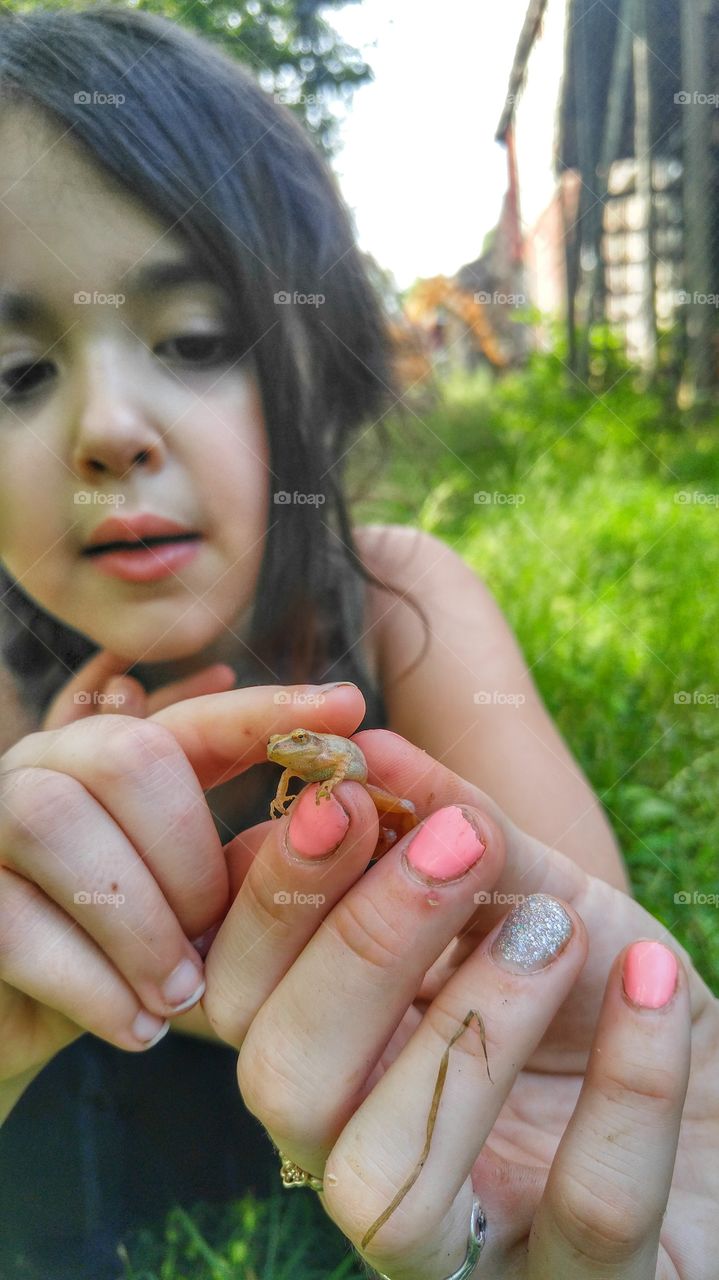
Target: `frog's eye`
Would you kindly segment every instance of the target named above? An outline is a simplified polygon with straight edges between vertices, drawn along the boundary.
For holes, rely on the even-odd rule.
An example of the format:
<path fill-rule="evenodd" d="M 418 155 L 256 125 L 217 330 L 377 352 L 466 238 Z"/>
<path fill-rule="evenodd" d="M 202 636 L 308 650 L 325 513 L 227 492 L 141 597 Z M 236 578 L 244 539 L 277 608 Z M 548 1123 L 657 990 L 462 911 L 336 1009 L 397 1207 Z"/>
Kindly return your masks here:
<path fill-rule="evenodd" d="M 308 739 L 309 735 L 304 729 L 299 729 L 294 731 L 292 735 L 293 741 L 301 744 L 305 743 Z"/>

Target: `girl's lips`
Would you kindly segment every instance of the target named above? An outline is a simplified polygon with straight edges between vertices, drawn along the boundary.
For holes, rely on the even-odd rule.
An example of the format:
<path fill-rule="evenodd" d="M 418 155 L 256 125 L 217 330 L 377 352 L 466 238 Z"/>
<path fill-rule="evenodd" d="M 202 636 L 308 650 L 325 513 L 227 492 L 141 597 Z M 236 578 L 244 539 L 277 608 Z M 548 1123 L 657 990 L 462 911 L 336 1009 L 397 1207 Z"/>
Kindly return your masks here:
<path fill-rule="evenodd" d="M 142 582 L 153 581 L 168 576 L 187 564 L 199 553 L 202 538 L 195 535 L 181 541 L 163 542 L 136 549 L 99 551 L 87 558 L 99 572 L 125 580 Z"/>

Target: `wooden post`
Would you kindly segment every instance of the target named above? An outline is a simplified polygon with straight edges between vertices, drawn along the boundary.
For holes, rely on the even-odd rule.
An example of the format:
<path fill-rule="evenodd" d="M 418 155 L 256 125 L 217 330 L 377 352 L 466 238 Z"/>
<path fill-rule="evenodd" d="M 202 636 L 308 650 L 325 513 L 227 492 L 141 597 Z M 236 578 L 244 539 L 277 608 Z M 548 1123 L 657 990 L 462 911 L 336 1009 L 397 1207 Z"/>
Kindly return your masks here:
<path fill-rule="evenodd" d="M 644 246 L 640 300 L 641 337 L 639 351 L 639 362 L 651 382 L 656 372 L 657 352 L 657 331 L 655 306 L 653 224 L 654 219 L 652 169 L 652 125 L 648 38 L 648 13 L 647 0 L 633 0 L 633 56 L 635 127 L 634 131 L 635 169 L 635 194 L 642 211 L 642 231 Z"/>
<path fill-rule="evenodd" d="M 604 203 L 607 195 L 609 171 L 613 162 L 618 158 L 629 88 L 629 77 L 632 53 L 632 27 L 631 0 L 623 0 L 617 16 L 617 28 L 608 93 L 607 106 L 599 163 L 596 173 L 596 195 L 599 202 L 593 211 L 596 215 L 593 226 L 593 244 L 595 255 L 588 282 L 587 323 L 584 333 L 579 368 L 586 371 L 588 367 L 590 335 L 589 321 L 594 309 L 594 302 L 604 268 L 601 243 L 602 239 Z"/>
<path fill-rule="evenodd" d="M 682 100 L 680 107 L 682 122 L 683 150 L 684 238 L 685 286 L 689 299 L 687 303 L 688 381 L 694 387 L 697 399 L 705 399 L 713 381 L 713 354 L 712 349 L 713 307 L 697 301 L 697 295 L 706 295 L 715 283 L 708 280 L 708 265 L 711 260 L 711 193 L 710 184 L 711 162 L 711 104 L 696 102 L 696 95 L 710 95 L 717 87 L 709 83 L 706 57 L 707 21 L 707 0 L 681 0 Z"/>

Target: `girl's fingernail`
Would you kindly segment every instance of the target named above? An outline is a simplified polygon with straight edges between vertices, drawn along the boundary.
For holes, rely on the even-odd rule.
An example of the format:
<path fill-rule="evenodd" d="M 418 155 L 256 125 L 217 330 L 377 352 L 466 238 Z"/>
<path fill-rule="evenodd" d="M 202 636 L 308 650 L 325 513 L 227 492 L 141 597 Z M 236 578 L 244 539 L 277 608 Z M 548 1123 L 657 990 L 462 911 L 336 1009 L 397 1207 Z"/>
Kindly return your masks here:
<path fill-rule="evenodd" d="M 420 877 L 424 883 L 434 884 L 454 881 L 462 878 L 475 865 L 485 852 L 486 846 L 477 833 L 473 825 L 459 806 L 448 806 L 437 811 L 424 821 L 402 855 L 402 861 L 408 871 Z"/>
<path fill-rule="evenodd" d="M 665 1006 L 670 1000 L 676 990 L 678 970 L 677 958 L 670 949 L 657 941 L 640 939 L 629 947 L 623 960 L 622 979 L 625 994 L 632 1003 L 641 1007 L 655 1009 Z"/>
<path fill-rule="evenodd" d="M 321 784 L 316 784 L 304 790 L 292 806 L 286 840 L 288 853 L 296 855 L 303 859 L 316 859 L 327 857 L 337 849 L 346 834 L 349 824 L 349 816 L 341 804 L 332 794 L 317 801 L 316 796 Z"/>
<path fill-rule="evenodd" d="M 563 950 L 572 936 L 573 926 L 571 918 L 559 902 L 545 894 L 539 893 L 530 895 L 510 912 L 495 939 L 490 954 L 497 963 L 511 972 L 527 973 L 536 972 L 548 966 Z"/>
<path fill-rule="evenodd" d="M 142 1009 L 136 1016 L 131 1029 L 134 1036 L 147 1048 L 151 1047 L 167 1034 L 170 1028 L 170 1022 L 162 1019 Z"/>
<path fill-rule="evenodd" d="M 328 692 L 341 687 L 350 687 L 357 688 L 357 685 L 352 682 L 345 681 L 341 682 L 331 683 L 317 686 L 321 691 Z"/>

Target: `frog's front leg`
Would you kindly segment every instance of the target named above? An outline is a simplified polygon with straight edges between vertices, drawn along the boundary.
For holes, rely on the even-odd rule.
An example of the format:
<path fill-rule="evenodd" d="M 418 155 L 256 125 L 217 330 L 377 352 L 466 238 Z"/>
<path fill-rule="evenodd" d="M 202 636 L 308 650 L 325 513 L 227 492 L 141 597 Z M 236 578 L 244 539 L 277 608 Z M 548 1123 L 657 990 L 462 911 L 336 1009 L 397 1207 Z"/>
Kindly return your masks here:
<path fill-rule="evenodd" d="M 329 798 L 334 787 L 344 780 L 350 767 L 351 757 L 349 754 L 344 754 L 338 760 L 331 777 L 323 781 L 316 792 L 316 804 L 319 804 L 321 798 Z"/>
<path fill-rule="evenodd" d="M 289 768 L 284 770 L 279 781 L 277 791 L 270 805 L 270 818 L 278 818 L 285 815 L 287 807 L 296 799 L 296 796 L 287 796 L 287 791 L 291 777 L 297 776 Z"/>

